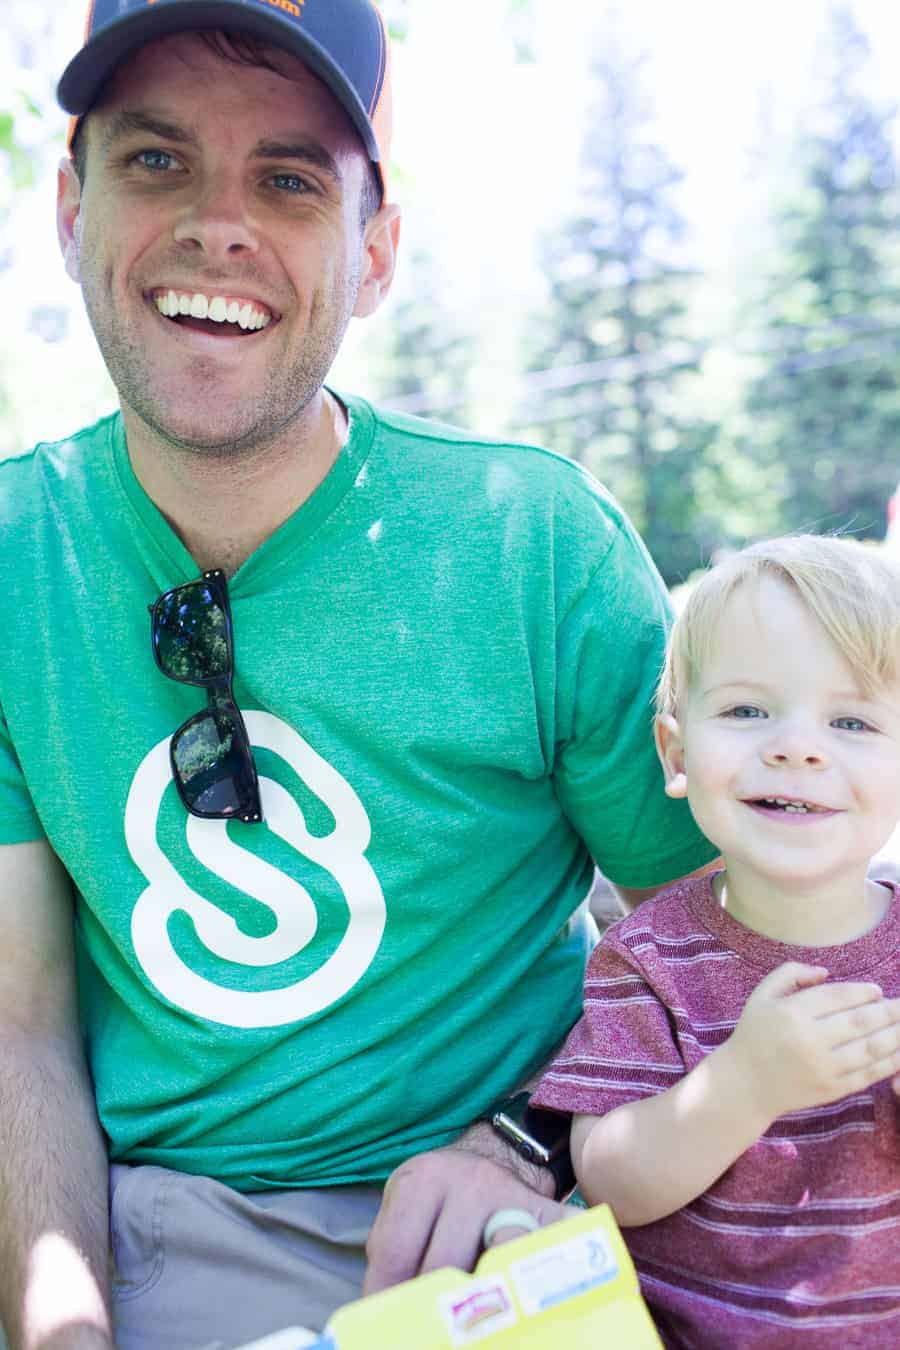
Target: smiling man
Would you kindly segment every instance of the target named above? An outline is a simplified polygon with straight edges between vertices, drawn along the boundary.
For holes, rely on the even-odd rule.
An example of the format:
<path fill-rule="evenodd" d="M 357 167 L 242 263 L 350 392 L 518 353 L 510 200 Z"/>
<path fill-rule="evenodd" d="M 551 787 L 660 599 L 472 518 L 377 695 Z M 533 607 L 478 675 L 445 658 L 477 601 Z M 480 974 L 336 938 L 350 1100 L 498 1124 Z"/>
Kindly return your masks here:
<path fill-rule="evenodd" d="M 231 1347 L 293 1323 L 319 1327 L 343 1301 L 374 1289 L 442 1264 L 473 1265 L 484 1237 L 558 1217 L 567 1184 L 566 1119 L 524 1121 L 528 1132 L 551 1127 L 549 1167 L 528 1167 L 489 1122 L 499 1105 L 545 1064 L 577 1016 L 590 934 L 584 907 L 596 859 L 630 902 L 707 861 L 712 853 L 681 803 L 666 800 L 652 742 L 651 705 L 669 614 L 659 577 L 620 509 L 581 468 L 545 452 L 386 413 L 324 384 L 350 318 L 373 315 L 392 282 L 400 218 L 386 194 L 390 96 L 385 28 L 369 0 L 94 0 L 85 42 L 60 81 L 60 101 L 76 117 L 59 187 L 59 240 L 120 397 L 114 416 L 0 467 L 0 859 L 0 1314 L 14 1349 Z"/>

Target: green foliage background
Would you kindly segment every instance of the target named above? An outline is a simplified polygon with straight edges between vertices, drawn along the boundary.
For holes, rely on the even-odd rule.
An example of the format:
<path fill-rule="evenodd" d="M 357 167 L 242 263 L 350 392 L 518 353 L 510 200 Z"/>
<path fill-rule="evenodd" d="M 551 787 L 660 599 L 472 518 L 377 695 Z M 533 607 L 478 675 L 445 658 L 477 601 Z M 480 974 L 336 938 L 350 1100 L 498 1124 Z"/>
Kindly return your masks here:
<path fill-rule="evenodd" d="M 747 245 L 744 269 L 726 298 L 692 261 L 677 191 L 683 173 L 653 137 L 653 108 L 643 57 L 612 9 L 601 10 L 576 209 L 558 220 L 539 248 L 545 294 L 537 306 L 505 316 L 504 334 L 509 350 L 507 374 L 486 394 L 484 371 L 496 369 L 497 329 L 477 307 L 462 315 L 450 302 L 440 256 L 420 244 L 406 256 L 388 321 L 366 335 L 363 390 L 397 407 L 539 442 L 583 462 L 613 489 L 631 512 L 667 581 L 675 585 L 717 553 L 761 534 L 801 529 L 848 530 L 865 539 L 883 536 L 885 504 L 900 475 L 900 382 L 897 377 L 900 348 L 900 196 L 893 144 L 894 108 L 880 106 L 867 93 L 868 49 L 848 7 L 836 4 L 831 11 L 828 77 L 798 141 L 771 158 L 765 227 Z M 41 157 L 60 151 L 61 123 L 48 115 L 53 92 L 26 79 L 0 90 L 0 275 L 17 263 L 8 241 L 11 212 L 28 198 Z M 41 355 L 67 322 L 51 310 L 30 315 L 24 364 L 20 337 L 0 339 L 0 453 L 24 449 L 15 411 L 25 399 L 42 397 Z M 531 0 L 506 0 L 509 47 L 523 64 L 536 58 Z M 393 0 L 384 7 L 393 35 L 401 43 L 429 7 Z M 109 401 L 112 391 L 100 379 L 72 372 L 85 408 Z"/>

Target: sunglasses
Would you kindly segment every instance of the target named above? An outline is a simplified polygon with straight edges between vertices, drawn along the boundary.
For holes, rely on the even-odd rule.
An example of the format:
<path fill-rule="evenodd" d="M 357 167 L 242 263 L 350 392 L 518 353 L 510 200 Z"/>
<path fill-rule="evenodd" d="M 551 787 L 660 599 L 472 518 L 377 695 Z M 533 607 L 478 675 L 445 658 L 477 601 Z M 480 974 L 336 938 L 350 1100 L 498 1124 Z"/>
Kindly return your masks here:
<path fill-rule="evenodd" d="M 204 572 L 200 579 L 164 592 L 150 609 L 152 650 L 157 665 L 164 676 L 179 682 L 206 688 L 208 707 L 186 720 L 173 734 L 170 744 L 170 758 L 174 781 L 181 800 L 191 814 L 205 819 L 239 819 L 250 824 L 263 821 L 257 773 L 244 720 L 233 696 L 234 654 L 233 626 L 225 572 L 217 569 Z"/>

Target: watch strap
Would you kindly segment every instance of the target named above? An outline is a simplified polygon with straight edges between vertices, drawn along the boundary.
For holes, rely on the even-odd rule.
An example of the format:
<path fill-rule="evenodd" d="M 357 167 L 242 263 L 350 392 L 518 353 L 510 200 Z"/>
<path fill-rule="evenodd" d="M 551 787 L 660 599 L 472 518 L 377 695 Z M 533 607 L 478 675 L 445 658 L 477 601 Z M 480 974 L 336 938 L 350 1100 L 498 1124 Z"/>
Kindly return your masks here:
<path fill-rule="evenodd" d="M 555 1199 L 561 1200 L 570 1194 L 576 1184 L 569 1145 L 572 1114 L 531 1106 L 528 1092 L 522 1092 L 499 1103 L 488 1117 L 494 1131 L 508 1143 L 526 1161 L 550 1171 L 555 1183 Z"/>

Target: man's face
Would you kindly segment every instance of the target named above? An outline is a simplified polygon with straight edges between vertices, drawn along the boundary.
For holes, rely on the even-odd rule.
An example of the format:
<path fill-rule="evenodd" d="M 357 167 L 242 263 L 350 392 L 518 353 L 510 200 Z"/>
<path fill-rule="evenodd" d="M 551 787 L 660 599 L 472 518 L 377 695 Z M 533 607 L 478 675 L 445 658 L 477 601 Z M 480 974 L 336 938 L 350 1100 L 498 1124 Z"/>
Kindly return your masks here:
<path fill-rule="evenodd" d="M 336 99 L 294 57 L 274 49 L 267 53 L 276 70 L 228 62 L 195 34 L 178 34 L 147 45 L 119 68 L 102 102 L 87 118 L 87 174 L 82 191 L 71 168 L 63 169 L 59 224 L 69 270 L 80 282 L 95 335 L 125 409 L 170 443 L 203 451 L 247 450 L 270 442 L 308 406 L 328 373 L 352 313 L 368 313 L 378 303 L 368 279 L 374 265 L 370 237 L 380 228 L 378 215 L 363 229 L 359 206 L 368 166 L 361 144 Z"/>

